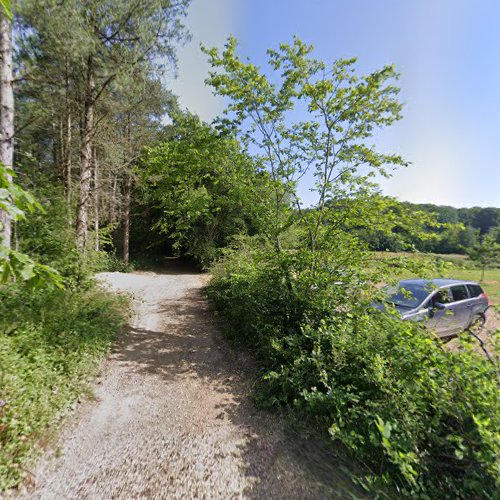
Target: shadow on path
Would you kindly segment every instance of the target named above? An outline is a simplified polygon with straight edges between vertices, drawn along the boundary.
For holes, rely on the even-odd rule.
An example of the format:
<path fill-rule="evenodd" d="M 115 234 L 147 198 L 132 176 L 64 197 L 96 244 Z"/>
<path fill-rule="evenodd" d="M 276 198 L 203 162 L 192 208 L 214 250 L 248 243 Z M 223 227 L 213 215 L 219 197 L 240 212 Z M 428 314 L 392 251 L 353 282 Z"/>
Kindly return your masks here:
<path fill-rule="evenodd" d="M 255 364 L 247 353 L 231 349 L 220 332 L 220 328 L 210 311 L 200 289 L 192 288 L 180 299 L 164 300 L 150 311 L 161 319 L 161 326 L 152 331 L 133 327 L 122 337 L 113 350 L 113 357 L 133 373 L 143 373 L 160 377 L 167 384 L 180 383 L 197 387 L 197 396 L 201 401 L 199 411 L 207 413 L 201 416 L 206 427 L 215 429 L 226 421 L 240 429 L 245 438 L 243 443 L 238 445 L 243 464 L 241 473 L 247 477 L 252 485 L 244 492 L 245 498 L 359 498 L 364 496 L 362 491 L 354 487 L 345 469 L 353 469 L 335 451 L 334 447 L 303 435 L 285 425 L 281 417 L 258 409 L 253 405 L 252 394 L 257 372 Z M 213 405 L 213 414 L 203 406 L 208 399 Z"/>

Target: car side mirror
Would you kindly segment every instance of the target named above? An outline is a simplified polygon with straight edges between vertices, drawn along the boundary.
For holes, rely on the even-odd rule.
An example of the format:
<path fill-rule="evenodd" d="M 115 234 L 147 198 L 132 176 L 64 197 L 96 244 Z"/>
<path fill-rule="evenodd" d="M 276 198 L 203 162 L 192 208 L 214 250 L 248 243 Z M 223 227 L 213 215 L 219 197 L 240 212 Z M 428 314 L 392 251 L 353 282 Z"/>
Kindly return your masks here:
<path fill-rule="evenodd" d="M 434 308 L 440 310 L 444 310 L 446 307 L 446 305 L 442 303 L 438 302 L 437 302 L 435 303 L 434 304 Z"/>

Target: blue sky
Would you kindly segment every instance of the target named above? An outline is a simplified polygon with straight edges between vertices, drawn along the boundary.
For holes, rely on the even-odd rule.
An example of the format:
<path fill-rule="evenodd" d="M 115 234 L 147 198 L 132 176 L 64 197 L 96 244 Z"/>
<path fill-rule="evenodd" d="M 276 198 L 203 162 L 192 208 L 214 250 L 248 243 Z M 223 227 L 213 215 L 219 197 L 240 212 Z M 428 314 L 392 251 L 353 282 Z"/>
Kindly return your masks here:
<path fill-rule="evenodd" d="M 221 47 L 230 33 L 240 40 L 240 52 L 264 67 L 266 49 L 291 40 L 294 34 L 315 47 L 315 55 L 327 61 L 342 57 L 357 57 L 359 71 L 367 72 L 389 63 L 395 64 L 400 73 L 401 99 L 405 102 L 404 120 L 377 136 L 377 143 L 383 151 L 401 153 L 412 165 L 406 169 L 397 171 L 390 180 L 381 182 L 384 193 L 403 200 L 460 206 L 500 206 L 500 162 L 496 149 L 500 136 L 500 0 L 193 0 L 186 23 L 194 36 L 191 42 L 179 51 L 178 79 L 168 83 L 180 99 L 180 104 L 209 122 L 224 109 L 224 100 L 214 96 L 204 84 L 208 69 L 205 56 L 200 52 L 199 44 Z M 307 200 L 308 186 L 302 186 L 302 194 Z"/>

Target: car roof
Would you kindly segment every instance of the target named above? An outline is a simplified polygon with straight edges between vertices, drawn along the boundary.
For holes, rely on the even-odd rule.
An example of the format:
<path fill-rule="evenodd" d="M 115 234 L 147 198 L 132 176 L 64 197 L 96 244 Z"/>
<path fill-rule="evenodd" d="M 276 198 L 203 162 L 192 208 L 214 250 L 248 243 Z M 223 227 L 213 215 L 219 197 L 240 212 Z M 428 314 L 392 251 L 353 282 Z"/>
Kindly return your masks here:
<path fill-rule="evenodd" d="M 437 278 L 433 279 L 409 279 L 400 281 L 399 284 L 401 286 L 408 285 L 423 286 L 432 285 L 438 288 L 444 287 L 452 285 L 463 284 L 478 284 L 474 282 L 455 279 L 450 279 Z"/>

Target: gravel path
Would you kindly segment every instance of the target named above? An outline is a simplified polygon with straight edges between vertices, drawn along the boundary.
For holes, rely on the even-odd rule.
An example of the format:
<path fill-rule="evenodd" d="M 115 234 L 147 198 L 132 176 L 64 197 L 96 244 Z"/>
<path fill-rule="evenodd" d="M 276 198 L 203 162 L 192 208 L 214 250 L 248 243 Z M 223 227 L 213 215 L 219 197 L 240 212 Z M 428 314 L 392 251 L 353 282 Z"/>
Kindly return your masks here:
<path fill-rule="evenodd" d="M 246 498 L 347 498 L 352 489 L 346 474 L 341 472 L 341 462 L 331 451 L 286 430 L 280 418 L 256 409 L 251 400 L 254 369 L 248 355 L 228 349 L 201 294 L 206 276 L 186 270 L 174 270 L 169 273 L 104 273 L 99 277 L 115 290 L 132 294 L 135 306 L 135 315 L 128 332 L 120 337 L 95 384 L 95 400 L 84 402 L 62 432 L 56 448 L 39 463 L 34 472 L 35 488 L 21 496 L 32 499 L 68 499 Z"/>

